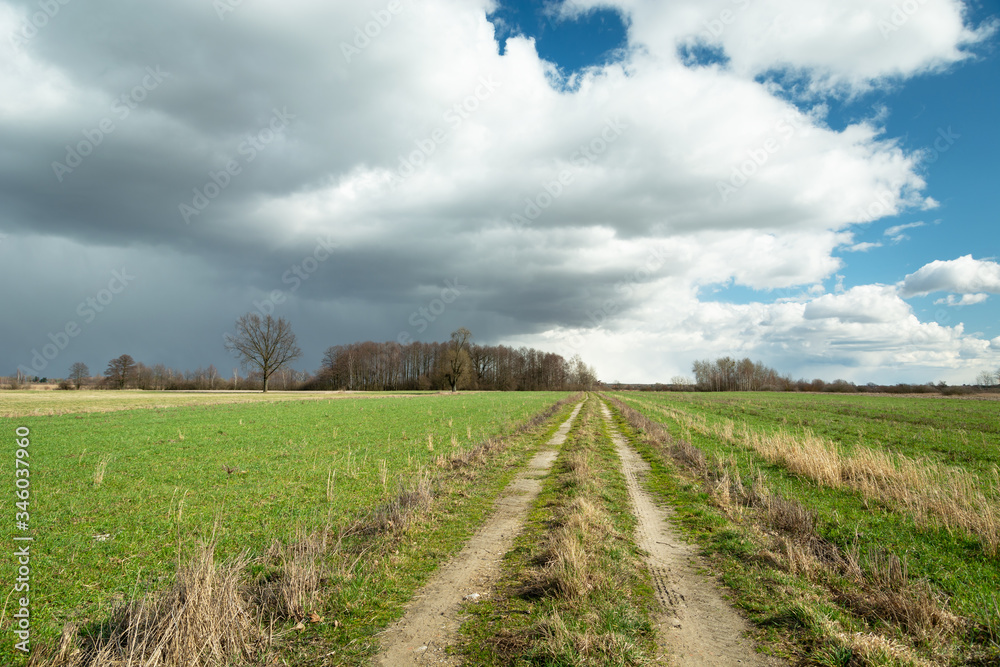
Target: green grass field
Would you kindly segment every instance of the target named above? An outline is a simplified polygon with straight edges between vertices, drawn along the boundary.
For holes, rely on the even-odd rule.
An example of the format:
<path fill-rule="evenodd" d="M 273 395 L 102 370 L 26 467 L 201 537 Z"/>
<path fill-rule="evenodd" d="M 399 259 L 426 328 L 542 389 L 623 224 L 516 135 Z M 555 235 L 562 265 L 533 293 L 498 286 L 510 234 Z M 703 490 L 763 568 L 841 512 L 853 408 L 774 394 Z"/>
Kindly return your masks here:
<path fill-rule="evenodd" d="M 249 560 L 238 581 L 256 603 L 267 586 L 314 574 L 314 587 L 296 599 L 298 611 L 278 614 L 273 643 L 258 654 L 263 664 L 275 657 L 295 665 L 366 664 L 378 649 L 378 631 L 398 616 L 417 589 L 486 519 L 499 492 L 573 408 L 566 393 L 370 394 L 176 394 L 149 392 L 13 392 L 0 396 L 0 425 L 8 445 L 9 518 L 1 535 L 8 546 L 15 535 L 31 535 L 32 643 L 53 648 L 65 622 L 79 625 L 81 636 L 109 636 L 120 604 L 169 590 L 206 543 L 214 544 L 217 565 L 244 554 Z M 850 665 L 996 664 L 1000 659 L 1000 522 L 1000 403 L 968 399 L 784 394 L 622 393 L 615 422 L 652 465 L 648 487 L 676 510 L 675 521 L 706 553 L 709 565 L 776 649 L 805 664 Z M 568 622 L 564 658 L 576 651 L 573 637 L 631 637 L 638 654 L 646 654 L 648 595 L 631 541 L 632 524 L 616 462 L 591 396 L 505 569 L 501 591 L 531 582 L 538 555 L 560 522 L 595 526 L 570 536 L 584 545 L 577 569 L 622 576 L 634 598 L 594 593 L 546 602 L 509 597 L 504 607 L 481 604 L 470 627 L 472 656 L 490 653 L 497 638 L 490 635 L 524 601 L 519 626 L 542 639 L 529 647 L 540 665 L 561 652 L 544 629 Z M 15 431 L 30 428 L 30 531 L 15 529 Z M 11 624 L 16 598 L 6 595 L 1 623 L 0 664 L 14 663 Z M 0 580 L 14 581 L 16 558 L 0 558 Z M 595 509 L 578 517 L 569 512 L 580 497 Z M 611 619 L 639 619 L 628 627 L 610 624 Z M 474 455 L 467 454 L 486 440 L 494 444 Z M 517 663 L 516 652 L 495 661 Z"/>
<path fill-rule="evenodd" d="M 1000 658 L 1000 558 L 986 539 L 994 534 L 1000 502 L 996 466 L 1000 459 L 1000 421 L 997 402 L 935 398 L 762 394 L 617 393 L 615 397 L 665 429 L 674 440 L 690 442 L 708 457 L 701 469 L 670 461 L 664 450 L 646 446 L 643 454 L 660 464 L 653 483 L 663 498 L 679 507 L 678 520 L 718 563 L 740 604 L 758 624 L 800 637 L 793 653 L 816 664 L 847 665 L 862 649 L 845 644 L 844 637 L 877 636 L 907 647 L 917 658 L 945 664 L 988 664 Z M 834 545 L 839 553 L 859 556 L 868 588 L 848 594 L 849 583 L 838 573 L 820 575 L 792 562 L 796 537 L 770 525 L 754 525 L 758 511 L 751 506 L 763 496 L 791 500 L 815 518 L 808 542 Z M 890 593 L 918 591 L 929 604 L 959 618 L 947 630 L 864 608 L 859 600 L 879 587 L 873 585 L 891 559 L 896 557 L 905 575 Z M 967 529 L 949 514 L 964 511 L 977 520 Z M 922 488 L 906 488 L 908 472 L 921 475 Z M 884 664 L 923 664 L 896 656 Z M 775 535 L 789 554 L 775 554 Z M 934 504 L 952 492 L 951 504 Z M 858 474 L 860 459 L 872 468 Z M 750 498 L 738 499 L 737 488 Z"/>
<path fill-rule="evenodd" d="M 264 553 L 275 540 L 290 542 L 298 531 L 346 524 L 390 498 L 443 455 L 471 447 L 486 438 L 510 433 L 516 425 L 565 397 L 565 393 L 471 394 L 294 401 L 288 394 L 249 403 L 205 405 L 215 395 L 195 395 L 195 405 L 120 410 L 132 400 L 172 402 L 173 396 L 124 397 L 117 411 L 0 418 L 8 449 L 8 487 L 13 495 L 15 428 L 30 428 L 30 534 L 34 536 L 31 579 L 33 642 L 52 641 L 66 622 L 99 621 L 117 602 L 168 586 L 178 567 L 200 541 L 216 539 L 218 560 L 247 551 L 254 557 Z M 12 657 L 9 628 L 11 607 L 8 599 L 2 624 L 5 636 L 0 661 L 6 663 Z M 13 581 L 14 559 L 5 557 L 0 564 L 3 581 Z M 4 544 L 12 544 L 14 508 L 9 502 L 10 520 L 4 523 Z M 0 410 L 26 412 L 21 396 L 13 407 L 0 395 Z M 113 392 L 93 393 L 97 405 L 107 406 Z"/>

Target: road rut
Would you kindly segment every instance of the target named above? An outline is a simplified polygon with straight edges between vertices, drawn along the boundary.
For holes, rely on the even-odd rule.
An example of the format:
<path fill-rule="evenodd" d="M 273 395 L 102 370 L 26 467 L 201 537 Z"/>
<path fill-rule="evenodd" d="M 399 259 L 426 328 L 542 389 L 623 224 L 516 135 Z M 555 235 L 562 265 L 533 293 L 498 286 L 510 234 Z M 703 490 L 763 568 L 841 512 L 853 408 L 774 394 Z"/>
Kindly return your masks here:
<path fill-rule="evenodd" d="M 687 667 L 742 665 L 757 667 L 787 667 L 788 663 L 756 653 L 753 643 L 744 636 L 750 629 L 749 623 L 735 611 L 723 597 L 714 581 L 698 572 L 698 557 L 695 547 L 682 540 L 667 520 L 670 509 L 658 507 L 639 481 L 651 468 L 628 443 L 611 421 L 611 414 L 606 404 L 602 403 L 602 411 L 620 458 L 629 493 L 638 521 L 636 540 L 639 546 L 648 553 L 647 562 L 663 612 L 654 621 L 660 628 L 662 657 L 670 663 Z"/>
<path fill-rule="evenodd" d="M 440 569 L 414 597 L 405 615 L 382 634 L 383 649 L 374 663 L 386 667 L 429 664 L 460 665 L 462 660 L 446 653 L 447 647 L 452 644 L 460 625 L 458 615 L 464 598 L 489 592 L 499 573 L 499 564 L 503 555 L 512 548 L 514 539 L 521 530 L 531 505 L 541 490 L 541 480 L 549 472 L 568 433 L 584 403 L 580 403 L 542 450 L 532 458 L 525 471 L 519 474 L 504 490 L 497 502 L 494 513 L 458 554 Z"/>

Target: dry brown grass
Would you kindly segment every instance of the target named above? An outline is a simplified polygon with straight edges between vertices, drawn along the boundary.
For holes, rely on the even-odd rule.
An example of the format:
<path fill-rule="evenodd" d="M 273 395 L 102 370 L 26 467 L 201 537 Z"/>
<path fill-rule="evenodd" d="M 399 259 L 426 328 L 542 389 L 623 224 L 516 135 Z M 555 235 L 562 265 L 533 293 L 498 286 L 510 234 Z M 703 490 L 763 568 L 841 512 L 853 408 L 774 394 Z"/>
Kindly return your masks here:
<path fill-rule="evenodd" d="M 97 464 L 93 476 L 93 482 L 95 487 L 99 488 L 102 484 L 106 473 L 107 467 L 111 460 L 111 455 L 104 455 Z"/>
<path fill-rule="evenodd" d="M 117 667 L 216 666 L 236 664 L 261 664 L 266 657 L 273 637 L 262 628 L 261 619 L 243 586 L 249 560 L 243 555 L 221 564 L 215 563 L 215 544 L 203 545 L 194 561 L 179 570 L 174 584 L 169 590 L 126 603 L 115 614 L 99 636 L 81 636 L 73 625 L 66 627 L 55 654 L 49 657 L 40 652 L 30 664 L 50 667 Z"/>
<path fill-rule="evenodd" d="M 535 560 L 538 565 L 517 591 L 518 596 L 531 597 L 555 596 L 565 600 L 572 600 L 585 596 L 593 587 L 592 555 L 588 553 L 587 544 L 595 543 L 606 532 L 607 522 L 596 506 L 585 496 L 577 496 L 566 504 L 558 507 L 553 517 L 551 530 L 547 532 L 535 556 Z M 590 456 L 585 451 L 577 451 L 566 456 L 560 478 L 566 488 L 582 489 L 593 481 L 593 473 Z"/>
<path fill-rule="evenodd" d="M 264 559 L 277 566 L 276 572 L 262 582 L 256 596 L 258 603 L 268 616 L 272 618 L 301 620 L 320 603 L 320 588 L 323 577 L 322 560 L 331 550 L 328 540 L 329 530 L 322 530 L 309 533 L 299 529 L 295 540 L 286 545 L 278 541 L 274 542 Z"/>
<path fill-rule="evenodd" d="M 436 482 L 429 471 L 423 470 L 406 486 L 401 488 L 396 496 L 373 509 L 347 529 L 346 534 L 370 535 L 405 530 L 411 522 L 431 505 L 435 496 Z"/>
<path fill-rule="evenodd" d="M 978 537 L 986 553 L 996 555 L 1000 549 L 1000 503 L 983 493 L 979 478 L 965 470 L 858 445 L 851 454 L 845 453 L 836 443 L 810 434 L 796 436 L 784 431 L 767 434 L 744 428 L 738 439 L 749 445 L 768 461 L 782 465 L 792 472 L 833 488 L 849 488 L 874 501 L 904 508 L 920 523 L 936 521 L 948 529 L 961 528 Z"/>
<path fill-rule="evenodd" d="M 871 501 L 903 509 L 921 523 L 937 523 L 949 530 L 960 528 L 979 538 L 986 553 L 994 556 L 1000 553 L 1000 499 L 995 490 L 1000 489 L 1000 470 L 994 468 L 990 480 L 982 480 L 966 470 L 859 445 L 848 454 L 837 443 L 810 433 L 794 434 L 782 429 L 772 432 L 754 430 L 745 425 L 738 427 L 730 419 L 711 423 L 699 415 L 690 415 L 678 410 L 647 405 L 691 430 L 735 444 L 750 447 L 769 462 L 781 465 L 791 472 L 831 488 L 850 488 Z M 616 400 L 616 407 L 635 413 L 625 415 L 627 419 L 657 439 L 666 436 L 671 456 L 688 467 L 699 468 L 685 460 L 676 450 L 687 445 L 682 441 L 676 441 L 659 425 Z M 984 488 L 995 489 L 991 496 L 984 492 Z"/>
<path fill-rule="evenodd" d="M 538 635 L 546 649 L 547 657 L 553 659 L 553 664 L 592 665 L 612 665 L 623 664 L 636 665 L 633 661 L 612 661 L 609 656 L 625 656 L 641 654 L 641 648 L 618 633 L 599 632 L 592 627 L 583 629 L 571 628 L 558 612 L 555 612 L 534 630 L 534 634 Z M 575 656 L 574 662 L 568 664 L 564 661 L 567 656 Z"/>
<path fill-rule="evenodd" d="M 859 615 L 872 620 L 898 624 L 913 636 L 930 645 L 936 645 L 965 626 L 965 621 L 947 610 L 947 602 L 942 596 L 935 594 L 927 581 L 910 579 L 906 562 L 895 554 L 877 551 L 861 556 L 856 548 L 846 553 L 843 574 L 856 585 L 855 589 L 847 588 L 834 590 L 838 600 Z"/>
<path fill-rule="evenodd" d="M 771 493 L 759 469 L 750 484 L 743 479 L 733 457 L 707 460 L 689 451 L 698 449 L 674 439 L 666 430 L 619 401 L 610 399 L 631 425 L 642 429 L 648 443 L 667 454 L 702 481 L 718 506 L 739 522 L 750 527 L 761 546 L 758 557 L 763 564 L 783 570 L 826 588 L 834 601 L 875 625 L 898 627 L 924 646 L 939 647 L 968 628 L 967 621 L 949 611 L 947 600 L 934 592 L 927 581 L 910 579 L 906 563 L 896 555 L 877 550 L 862 554 L 857 546 L 845 552 L 817 534 L 818 514 L 796 501 Z M 940 471 L 925 473 L 882 452 L 868 450 L 847 458 L 829 443 L 816 438 L 798 439 L 789 437 L 769 439 L 758 434 L 724 429 L 713 435 L 751 443 L 768 461 L 785 465 L 791 471 L 832 486 L 858 484 L 865 479 L 867 492 L 874 495 L 877 489 L 893 489 L 897 494 L 908 485 L 926 483 L 926 474 L 937 475 Z M 852 650 L 863 664 L 929 664 L 912 649 L 888 637 L 870 633 L 847 633 L 827 620 L 823 635 Z M 958 484 L 955 493 L 967 500 L 979 490 Z M 910 506 L 919 503 L 919 492 L 908 499 Z"/>

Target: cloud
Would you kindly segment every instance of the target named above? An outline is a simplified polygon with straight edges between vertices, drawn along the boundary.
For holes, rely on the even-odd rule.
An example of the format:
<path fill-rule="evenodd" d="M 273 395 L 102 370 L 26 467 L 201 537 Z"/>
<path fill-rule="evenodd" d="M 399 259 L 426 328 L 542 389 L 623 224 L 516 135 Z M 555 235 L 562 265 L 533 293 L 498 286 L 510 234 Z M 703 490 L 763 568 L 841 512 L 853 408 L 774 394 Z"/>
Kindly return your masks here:
<path fill-rule="evenodd" d="M 789 0 L 683 0 L 666 3 L 655 0 L 570 0 L 566 3 L 575 7 L 618 6 L 632 18 L 631 42 L 661 57 L 670 57 L 679 45 L 699 42 L 720 47 L 728 60 L 726 67 L 744 79 L 782 74 L 792 81 L 800 80 L 794 91 L 809 95 L 837 92 L 858 93 L 880 85 L 886 80 L 911 77 L 940 70 L 974 55 L 972 49 L 997 32 L 994 22 L 975 27 L 966 23 L 964 5 L 957 0 L 901 3 L 896 0 L 817 0 L 806 3 Z"/>
<path fill-rule="evenodd" d="M 847 323 L 885 323 L 904 319 L 912 313 L 908 304 L 899 297 L 894 287 L 882 285 L 866 285 L 852 288 L 840 294 L 825 294 L 806 305 L 803 315 L 805 320 L 835 319 Z"/>
<path fill-rule="evenodd" d="M 957 307 L 979 304 L 988 300 L 990 294 L 980 293 L 964 294 L 959 300 L 956 295 L 950 294 L 945 298 L 936 300 L 933 304 L 938 305 L 958 306 Z"/>
<path fill-rule="evenodd" d="M 910 238 L 909 236 L 902 233 L 906 230 L 926 226 L 926 222 L 917 222 L 898 225 L 887 228 L 884 232 L 884 235 L 890 238 L 893 243 L 899 243 Z"/>
<path fill-rule="evenodd" d="M 901 293 L 904 297 L 919 296 L 935 292 L 949 292 L 968 295 L 978 293 L 1000 293 L 1000 264 L 987 260 L 976 260 L 969 254 L 954 260 L 936 260 L 922 267 L 914 273 L 906 276 L 901 285 Z"/>
<path fill-rule="evenodd" d="M 872 249 L 883 247 L 881 242 L 861 242 L 844 248 L 845 251 L 850 252 L 866 252 Z"/>
<path fill-rule="evenodd" d="M 33 274 L 45 251 L 91 259 L 85 265 L 48 262 L 50 277 L 17 294 L 20 317 L 3 321 L 1 367 L 14 367 L 122 262 L 152 267 L 93 329 L 84 352 L 107 360 L 133 339 L 149 358 L 192 367 L 218 361 L 221 337 L 236 317 L 280 290 L 286 298 L 279 309 L 307 329 L 314 368 L 326 344 L 407 333 L 439 340 L 464 323 L 482 340 L 515 340 L 571 330 L 635 341 L 629 332 L 699 351 L 744 345 L 761 350 L 832 350 L 825 333 L 840 341 L 838 357 L 852 363 L 848 332 L 888 345 L 897 324 L 925 332 L 882 286 L 813 301 L 809 291 L 844 267 L 835 250 L 850 243 L 854 224 L 897 213 L 928 203 L 920 153 L 906 150 L 871 120 L 831 129 L 820 106 L 804 112 L 775 86 L 754 79 L 777 69 L 807 73 L 809 90 L 861 89 L 890 76 L 911 76 L 965 58 L 978 38 L 954 2 L 926 4 L 887 40 L 879 33 L 878 19 L 892 11 L 891 2 L 660 2 L 636 0 L 567 3 L 567 17 L 596 5 L 617 7 L 628 17 L 629 47 L 618 62 L 584 71 L 567 90 L 529 38 L 511 37 L 500 57 L 488 0 L 406 0 L 388 17 L 385 2 L 319 3 L 303 0 L 235 4 L 221 19 L 211 3 L 165 3 L 142 7 L 120 0 L 68 4 L 29 40 L 13 40 L 38 5 L 0 0 L 0 92 L 0 197 L 4 202 L 2 261 L 12 276 Z M 730 55 L 729 66 L 687 67 L 676 49 L 704 31 Z M 445 314 L 418 333 L 408 324 L 409 316 L 456 278 L 467 287 Z M 698 296 L 724 285 L 807 296 L 773 304 L 722 304 Z M 337 244 L 337 252 L 304 279 L 288 272 L 312 254 L 319 238 Z M 70 151 L 88 154 L 60 180 L 52 163 L 67 163 Z M 178 309 L 198 319 L 194 329 L 164 314 Z M 154 87 L 142 83 L 157 67 L 170 74 Z M 115 339 L 101 343 L 102 322 L 114 323 Z M 951 346 L 966 338 L 948 328 Z M 65 301 L 66 316 L 48 311 Z M 114 131 L 96 133 L 107 118 Z"/>
<path fill-rule="evenodd" d="M 643 287 L 643 309 L 612 317 L 600 328 L 558 328 L 540 334 L 507 338 L 509 344 L 537 345 L 569 354 L 579 353 L 596 365 L 602 379 L 637 377 L 663 378 L 690 373 L 692 360 L 727 355 L 759 359 L 783 372 L 792 371 L 799 377 L 837 377 L 860 382 L 889 382 L 966 381 L 984 364 L 1000 364 L 1000 338 L 990 342 L 966 333 L 962 324 L 948 326 L 935 322 L 921 322 L 890 285 L 860 285 L 841 294 L 766 303 L 736 304 L 698 299 L 696 291 L 674 282 L 662 281 Z"/>

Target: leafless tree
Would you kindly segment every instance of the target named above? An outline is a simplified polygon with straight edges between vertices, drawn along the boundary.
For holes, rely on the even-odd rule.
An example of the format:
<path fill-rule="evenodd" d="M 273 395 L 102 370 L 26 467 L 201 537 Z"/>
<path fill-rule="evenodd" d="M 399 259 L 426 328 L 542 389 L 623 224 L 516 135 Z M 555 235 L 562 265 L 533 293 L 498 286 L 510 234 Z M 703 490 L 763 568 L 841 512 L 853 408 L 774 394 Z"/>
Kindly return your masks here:
<path fill-rule="evenodd" d="M 86 364 L 79 362 L 75 362 L 70 369 L 69 378 L 74 384 L 77 390 L 81 388 L 90 375 L 90 371 Z"/>
<path fill-rule="evenodd" d="M 133 378 L 137 367 L 133 358 L 129 354 L 124 354 L 119 357 L 110 361 L 105 372 L 105 375 L 110 383 L 115 386 L 120 390 L 125 388 L 126 384 Z"/>
<path fill-rule="evenodd" d="M 993 386 L 995 383 L 995 376 L 993 372 L 987 371 L 982 371 L 977 377 L 976 381 L 976 385 L 985 387 L 988 386 Z"/>
<path fill-rule="evenodd" d="M 468 371 L 471 364 L 468 350 L 469 342 L 472 336 L 471 332 L 466 327 L 462 327 L 452 333 L 448 348 L 446 361 L 445 376 L 449 383 L 452 393 L 456 391 L 458 383 Z"/>
<path fill-rule="evenodd" d="M 263 382 L 263 392 L 267 392 L 268 380 L 274 372 L 301 356 L 301 350 L 296 344 L 296 339 L 288 322 L 283 318 L 274 319 L 270 314 L 262 319 L 258 313 L 247 313 L 239 318 L 236 323 L 236 334 L 226 334 L 225 347 L 239 357 L 243 366 L 259 369 Z"/>
<path fill-rule="evenodd" d="M 592 367 L 567 361 L 560 355 L 527 348 L 514 349 L 510 347 L 478 345 L 466 341 L 467 365 L 462 355 L 456 360 L 450 355 L 454 342 L 412 342 L 402 345 L 395 341 L 380 343 L 366 341 L 338 345 L 328 348 L 323 358 L 323 363 L 312 383 L 313 388 L 361 391 L 450 389 L 451 360 L 460 362 L 462 373 L 455 385 L 456 390 L 470 388 L 482 390 L 563 390 L 576 388 L 579 377 L 573 377 L 579 369 L 584 371 L 583 385 L 597 386 L 596 373 Z"/>

